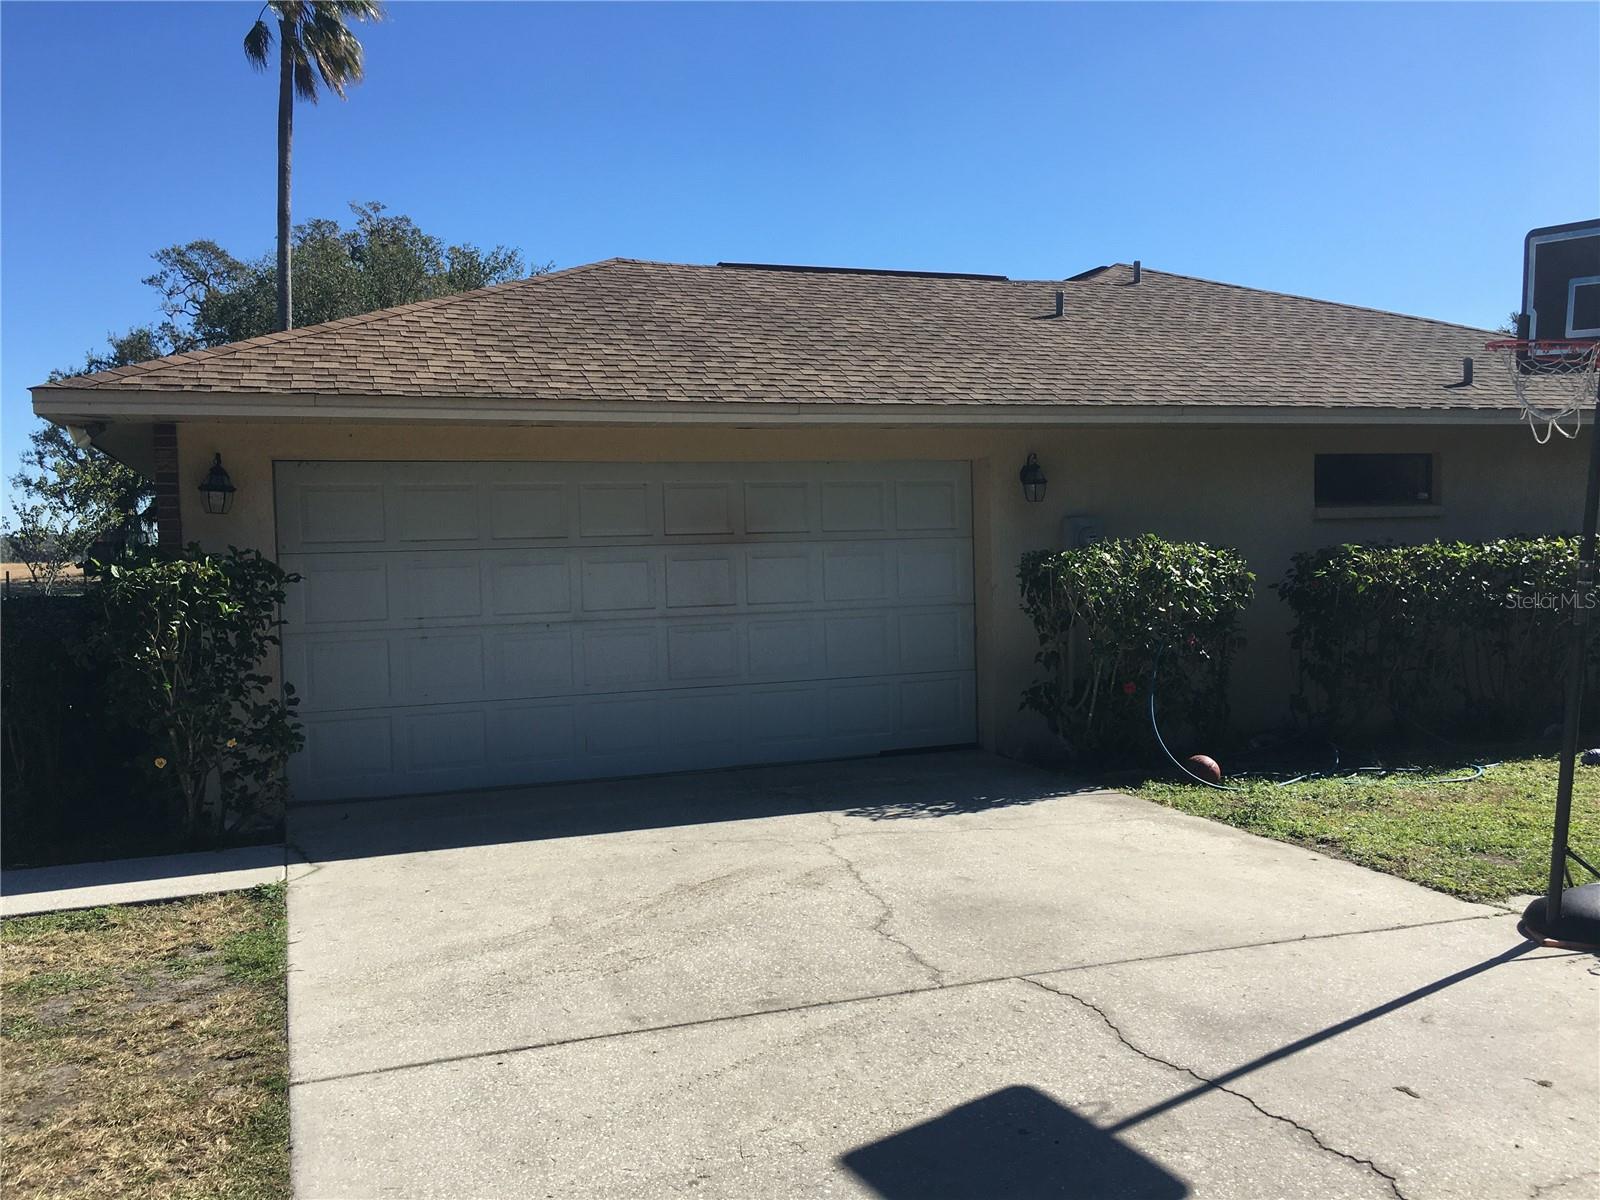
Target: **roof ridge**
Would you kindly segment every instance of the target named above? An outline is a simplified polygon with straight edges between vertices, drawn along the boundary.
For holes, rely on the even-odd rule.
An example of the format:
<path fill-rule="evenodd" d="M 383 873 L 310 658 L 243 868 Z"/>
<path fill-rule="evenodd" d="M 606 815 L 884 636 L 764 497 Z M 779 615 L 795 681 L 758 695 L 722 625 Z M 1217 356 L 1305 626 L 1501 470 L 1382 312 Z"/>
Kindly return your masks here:
<path fill-rule="evenodd" d="M 1449 328 L 1493 337 L 1496 331 L 1430 317 L 1301 294 L 1190 275 L 1147 267 L 1141 264 L 1141 274 L 1156 275 L 1261 295 L 1298 300 L 1320 305 Z M 1094 269 L 1094 277 L 1113 267 L 1132 269 L 1132 264 L 1119 262 Z"/>
<path fill-rule="evenodd" d="M 82 386 L 85 382 L 119 380 L 194 361 L 210 361 L 245 349 L 288 342 L 325 331 L 363 325 L 401 313 L 441 307 L 485 294 L 555 279 L 635 260 L 613 257 L 558 270 L 527 276 L 461 292 L 414 301 L 287 330 L 281 330 L 215 346 L 197 348 L 96 372 L 62 377 L 40 387 Z"/>
<path fill-rule="evenodd" d="M 724 269 L 819 274 L 854 274 L 874 276 L 972 280 L 996 282 L 1012 282 L 1004 274 L 886 268 L 752 262 L 742 261 L 718 261 L 714 266 Z"/>

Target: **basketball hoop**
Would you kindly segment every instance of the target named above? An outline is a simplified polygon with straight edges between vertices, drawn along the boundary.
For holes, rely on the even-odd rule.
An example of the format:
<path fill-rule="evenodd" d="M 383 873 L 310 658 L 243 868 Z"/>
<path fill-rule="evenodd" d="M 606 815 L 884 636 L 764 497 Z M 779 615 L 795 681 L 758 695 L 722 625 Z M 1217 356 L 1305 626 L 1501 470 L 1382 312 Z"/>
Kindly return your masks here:
<path fill-rule="evenodd" d="M 1487 343 L 1485 349 L 1504 364 L 1516 397 L 1541 445 L 1556 432 L 1569 439 L 1577 436 L 1583 409 L 1594 398 L 1596 380 L 1600 370 L 1600 341 L 1502 339 Z M 1541 422 L 1545 427 L 1541 437 L 1538 426 Z"/>

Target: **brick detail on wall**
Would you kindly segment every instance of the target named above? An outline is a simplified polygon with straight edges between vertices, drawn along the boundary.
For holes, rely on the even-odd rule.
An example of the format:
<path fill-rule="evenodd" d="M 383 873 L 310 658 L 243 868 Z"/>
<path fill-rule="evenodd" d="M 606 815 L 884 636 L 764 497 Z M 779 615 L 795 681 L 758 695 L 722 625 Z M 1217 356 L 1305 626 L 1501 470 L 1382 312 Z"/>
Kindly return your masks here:
<path fill-rule="evenodd" d="M 177 430 L 174 423 L 156 423 L 152 428 L 154 459 L 154 486 L 158 544 L 161 548 L 175 550 L 181 548 L 183 540 L 180 506 L 180 487 Z"/>

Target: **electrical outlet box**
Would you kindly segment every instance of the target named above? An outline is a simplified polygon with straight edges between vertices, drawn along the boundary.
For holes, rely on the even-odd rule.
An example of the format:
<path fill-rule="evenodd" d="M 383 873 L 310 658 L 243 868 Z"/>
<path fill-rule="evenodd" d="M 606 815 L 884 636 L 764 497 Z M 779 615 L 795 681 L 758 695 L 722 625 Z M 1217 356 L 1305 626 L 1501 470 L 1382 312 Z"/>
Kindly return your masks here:
<path fill-rule="evenodd" d="M 1101 519 L 1092 515 L 1068 514 L 1061 519 L 1060 537 L 1063 548 L 1072 549 L 1083 547 L 1104 539 L 1105 535 Z"/>

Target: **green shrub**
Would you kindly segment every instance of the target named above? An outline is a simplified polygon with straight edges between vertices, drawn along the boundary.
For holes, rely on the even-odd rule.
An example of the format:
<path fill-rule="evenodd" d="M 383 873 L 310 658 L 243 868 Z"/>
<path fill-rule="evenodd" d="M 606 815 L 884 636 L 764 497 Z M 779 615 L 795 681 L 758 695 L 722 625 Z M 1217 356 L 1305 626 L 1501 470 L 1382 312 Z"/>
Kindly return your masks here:
<path fill-rule="evenodd" d="M 1360 730 L 1379 722 L 1428 730 L 1444 729 L 1512 738 L 1535 734 L 1559 717 L 1576 561 L 1577 539 L 1550 537 L 1470 543 L 1438 541 L 1421 545 L 1341 545 L 1298 554 L 1277 590 L 1296 615 L 1290 643 L 1297 656 L 1299 685 L 1292 704 L 1305 718 L 1339 733 Z"/>
<path fill-rule="evenodd" d="M 183 835 L 191 842 L 222 834 L 227 816 L 281 804 L 286 760 L 304 741 L 292 711 L 297 701 L 286 684 L 282 700 L 268 694 L 273 679 L 261 672 L 262 659 L 277 642 L 278 612 L 288 583 L 297 580 L 258 552 L 230 547 L 226 555 L 207 555 L 191 544 L 180 558 L 146 550 L 129 562 L 110 565 L 95 592 L 102 608 L 93 643 L 111 665 L 109 693 L 146 739 L 136 769 L 173 801 Z M 199 827 L 209 786 L 217 792 L 210 832 Z"/>
<path fill-rule="evenodd" d="M 1039 713 L 1074 754 L 1145 754 L 1153 748 L 1146 712 L 1152 667 L 1160 654 L 1160 700 L 1163 716 L 1198 733 L 1220 735 L 1227 722 L 1227 686 L 1230 658 L 1239 645 L 1238 618 L 1251 600 L 1254 578 L 1239 553 L 1198 543 L 1176 543 L 1148 534 L 1132 539 L 1112 539 L 1069 551 L 1028 553 L 1019 569 L 1023 607 L 1039 634 L 1035 660 L 1046 676 L 1025 690 L 1021 707 Z"/>

